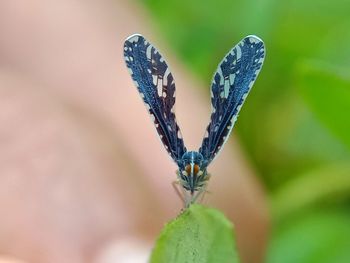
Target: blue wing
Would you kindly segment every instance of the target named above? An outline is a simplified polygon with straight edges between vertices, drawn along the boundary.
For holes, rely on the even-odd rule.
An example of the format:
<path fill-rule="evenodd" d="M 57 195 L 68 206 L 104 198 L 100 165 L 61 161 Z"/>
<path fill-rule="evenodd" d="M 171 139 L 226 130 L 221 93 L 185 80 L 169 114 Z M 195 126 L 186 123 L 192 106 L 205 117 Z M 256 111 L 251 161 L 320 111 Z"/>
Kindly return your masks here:
<path fill-rule="evenodd" d="M 163 144 L 170 155 L 176 163 L 186 151 L 180 130 L 177 124 L 174 111 L 175 109 L 175 86 L 173 77 L 165 61 L 159 52 L 142 36 L 137 34 L 129 37 L 124 44 L 124 57 L 131 76 L 151 116 Z"/>
<path fill-rule="evenodd" d="M 237 118 L 240 110 L 256 78 L 259 73 L 263 63 L 265 55 L 265 50 L 264 43 L 257 36 L 247 36 L 232 49 L 224 58 L 218 66 L 213 78 L 211 89 L 211 95 L 212 109 L 211 120 L 208 126 L 201 146 L 199 150 L 208 164 L 213 160 L 227 140 Z"/>

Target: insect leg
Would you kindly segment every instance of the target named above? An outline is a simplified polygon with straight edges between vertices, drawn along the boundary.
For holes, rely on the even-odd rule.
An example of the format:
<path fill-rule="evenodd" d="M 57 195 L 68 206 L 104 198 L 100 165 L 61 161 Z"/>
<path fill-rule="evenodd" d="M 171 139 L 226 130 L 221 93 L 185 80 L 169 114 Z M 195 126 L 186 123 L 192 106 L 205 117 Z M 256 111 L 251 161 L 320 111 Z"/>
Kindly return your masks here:
<path fill-rule="evenodd" d="M 174 181 L 173 180 L 172 185 L 173 187 L 177 195 L 178 195 L 182 202 L 183 202 L 184 206 L 186 206 L 186 202 L 185 197 L 183 190 L 183 189 L 180 184 L 178 180 Z M 182 191 L 179 190 L 180 187 Z"/>
<path fill-rule="evenodd" d="M 191 200 L 191 203 L 195 203 L 200 196 L 201 196 L 200 202 L 202 202 L 203 198 L 204 198 L 204 194 L 206 193 L 207 184 L 204 184 L 203 187 L 201 187 L 195 195 L 194 194 Z"/>

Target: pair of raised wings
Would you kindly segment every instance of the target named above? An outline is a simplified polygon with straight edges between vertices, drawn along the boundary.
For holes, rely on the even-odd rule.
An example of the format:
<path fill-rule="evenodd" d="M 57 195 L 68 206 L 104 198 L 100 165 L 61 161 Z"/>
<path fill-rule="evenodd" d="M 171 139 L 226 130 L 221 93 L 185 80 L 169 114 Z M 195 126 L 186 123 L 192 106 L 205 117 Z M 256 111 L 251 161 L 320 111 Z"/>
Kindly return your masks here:
<path fill-rule="evenodd" d="M 218 66 L 213 78 L 211 89 L 211 96 L 212 110 L 210 122 L 206 130 L 199 152 L 202 154 L 207 165 L 214 159 L 226 141 L 233 127 L 239 112 L 262 66 L 265 55 L 265 49 L 262 40 L 255 36 L 247 36 L 231 49 Z M 136 34 L 128 37 L 124 44 L 124 57 L 131 76 L 153 120 L 158 133 L 166 149 L 174 161 L 178 163 L 185 152 L 187 151 L 178 126 L 174 111 L 175 107 L 175 86 L 173 77 L 164 59 L 154 46 L 149 43 L 143 36 Z"/>

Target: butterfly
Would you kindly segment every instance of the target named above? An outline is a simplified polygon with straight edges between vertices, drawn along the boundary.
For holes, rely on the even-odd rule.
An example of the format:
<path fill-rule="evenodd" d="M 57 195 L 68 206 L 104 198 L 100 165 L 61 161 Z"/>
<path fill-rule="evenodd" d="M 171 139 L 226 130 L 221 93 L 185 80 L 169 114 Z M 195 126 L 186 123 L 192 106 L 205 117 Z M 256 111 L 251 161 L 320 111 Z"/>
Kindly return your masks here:
<path fill-rule="evenodd" d="M 207 183 L 210 177 L 206 169 L 222 149 L 229 136 L 236 121 L 241 108 L 257 77 L 263 64 L 265 55 L 265 46 L 261 39 L 253 35 L 248 36 L 244 38 L 228 52 L 218 66 L 213 78 L 211 86 L 211 102 L 212 110 L 209 124 L 206 129 L 202 144 L 198 151 L 187 151 L 176 118 L 174 110 L 175 102 L 175 84 L 173 76 L 165 60 L 158 50 L 140 34 L 133 34 L 126 39 L 124 45 L 124 58 L 130 74 L 140 94 L 153 121 L 160 138 L 166 150 L 178 167 L 177 174 L 178 182 L 183 192 L 183 199 L 186 207 L 195 202 L 201 194 L 206 191 Z"/>

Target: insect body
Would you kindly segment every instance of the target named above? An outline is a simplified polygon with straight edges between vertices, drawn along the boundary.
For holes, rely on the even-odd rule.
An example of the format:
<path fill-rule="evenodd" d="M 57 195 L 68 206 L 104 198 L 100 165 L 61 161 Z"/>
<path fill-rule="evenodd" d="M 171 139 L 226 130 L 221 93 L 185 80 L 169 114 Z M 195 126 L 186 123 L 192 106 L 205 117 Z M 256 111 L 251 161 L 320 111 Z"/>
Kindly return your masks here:
<path fill-rule="evenodd" d="M 175 85 L 173 77 L 166 62 L 154 46 L 149 43 L 143 36 L 136 34 L 128 37 L 124 44 L 124 56 L 126 64 L 133 80 L 150 114 L 162 142 L 170 156 L 178 166 L 177 176 L 180 184 L 184 190 L 190 193 L 190 197 L 185 200 L 186 206 L 196 201 L 199 195 L 205 191 L 208 179 L 207 167 L 221 150 L 229 135 L 237 119 L 240 110 L 262 66 L 265 55 L 265 48 L 262 40 L 255 36 L 247 36 L 228 52 L 219 65 L 214 75 L 211 88 L 211 100 L 212 110 L 210 122 L 206 129 L 202 144 L 198 151 L 187 151 L 175 116 Z"/>

